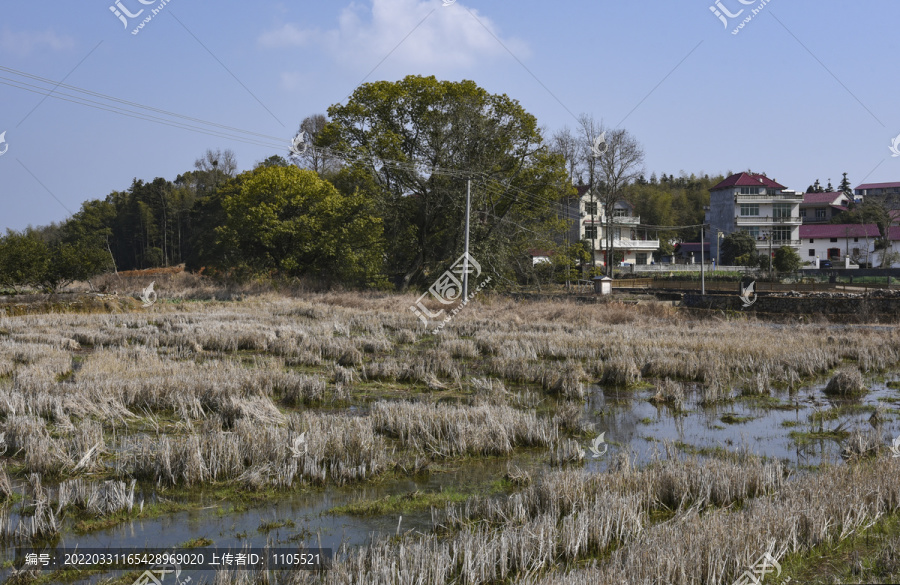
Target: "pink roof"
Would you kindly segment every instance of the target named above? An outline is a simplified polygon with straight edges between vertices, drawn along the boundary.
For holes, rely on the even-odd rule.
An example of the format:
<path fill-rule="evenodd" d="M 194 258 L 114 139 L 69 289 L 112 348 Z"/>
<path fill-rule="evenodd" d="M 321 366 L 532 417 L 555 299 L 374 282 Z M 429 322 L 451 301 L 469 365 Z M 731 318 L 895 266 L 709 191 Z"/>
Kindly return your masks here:
<path fill-rule="evenodd" d="M 890 226 L 889 229 L 889 239 L 892 241 L 900 241 L 900 226 Z"/>
<path fill-rule="evenodd" d="M 827 192 L 825 193 L 805 193 L 803 196 L 803 204 L 818 204 L 829 205 L 834 203 L 839 197 L 846 197 L 842 192 Z"/>
<path fill-rule="evenodd" d="M 747 186 L 748 187 L 758 187 L 763 186 L 769 188 L 780 190 L 786 189 L 786 187 L 760 174 L 753 174 L 744 172 L 730 176 L 709 190 L 714 191 L 735 187 Z"/>
<path fill-rule="evenodd" d="M 800 226 L 800 239 L 846 238 L 850 237 L 857 238 L 876 238 L 880 237 L 880 232 L 876 224 L 806 224 Z"/>
<path fill-rule="evenodd" d="M 900 187 L 900 182 L 892 182 L 888 183 L 880 183 L 862 184 L 855 188 L 861 190 L 879 189 L 886 188 L 891 188 Z"/>

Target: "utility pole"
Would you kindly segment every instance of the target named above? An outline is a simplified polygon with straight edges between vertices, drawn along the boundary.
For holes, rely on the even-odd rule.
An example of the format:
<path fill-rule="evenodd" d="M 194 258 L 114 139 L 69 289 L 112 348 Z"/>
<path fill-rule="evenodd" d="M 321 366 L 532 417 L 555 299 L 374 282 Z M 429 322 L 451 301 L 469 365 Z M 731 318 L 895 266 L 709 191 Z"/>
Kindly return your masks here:
<path fill-rule="evenodd" d="M 592 164 L 589 183 L 589 191 L 591 195 L 591 223 L 592 229 L 591 248 L 592 272 L 596 267 L 596 251 L 595 253 L 597 236 L 595 213 L 596 215 L 597 205 L 595 201 L 593 182 L 593 164 Z"/>
<path fill-rule="evenodd" d="M 470 214 L 471 200 L 471 177 L 467 181 L 466 211 L 465 216 L 465 248 L 463 264 L 463 282 L 462 297 L 464 302 L 468 297 L 469 255 Z"/>
<path fill-rule="evenodd" d="M 602 139 L 602 133 L 601 136 L 593 139 L 591 146 L 591 154 L 589 166 L 589 187 L 591 195 L 591 221 L 593 230 L 592 232 L 593 236 L 591 245 L 592 249 L 592 272 L 596 267 L 596 261 L 595 252 L 597 236 L 597 225 L 595 215 L 596 215 L 598 206 L 595 199 L 594 184 L 595 167 L 602 154 L 597 150 L 597 140 Z M 606 256 L 605 261 L 608 268 L 610 262 L 608 246 L 605 253 Z M 591 132 L 593 135 L 593 122 L 591 122 Z M 607 212 L 604 208 L 604 214 Z"/>
<path fill-rule="evenodd" d="M 701 225 L 700 240 L 701 245 L 700 249 L 701 261 L 700 269 L 701 277 L 701 294 L 705 296 L 706 293 L 705 288 L 705 276 L 704 265 L 705 261 L 704 252 L 704 235 L 705 225 Z"/>

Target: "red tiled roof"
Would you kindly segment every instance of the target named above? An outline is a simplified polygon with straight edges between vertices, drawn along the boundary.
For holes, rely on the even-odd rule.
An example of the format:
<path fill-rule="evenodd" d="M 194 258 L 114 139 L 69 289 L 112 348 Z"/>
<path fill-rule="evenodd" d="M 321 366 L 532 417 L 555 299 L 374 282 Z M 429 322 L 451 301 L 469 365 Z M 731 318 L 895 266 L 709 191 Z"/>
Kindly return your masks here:
<path fill-rule="evenodd" d="M 806 224 L 800 226 L 800 239 L 846 238 L 851 237 L 856 238 L 876 238 L 880 237 L 880 232 L 876 224 Z"/>
<path fill-rule="evenodd" d="M 888 183 L 880 183 L 862 184 L 856 187 L 856 189 L 866 189 L 864 190 L 887 188 L 891 188 L 900 187 L 900 182 L 890 182 Z"/>
<path fill-rule="evenodd" d="M 894 241 L 900 241 L 900 226 L 889 226 L 889 240 Z"/>
<path fill-rule="evenodd" d="M 803 196 L 803 204 L 825 204 L 830 205 L 837 199 L 840 197 L 846 197 L 842 192 L 827 192 L 825 193 L 805 193 Z"/>
<path fill-rule="evenodd" d="M 753 174 L 744 172 L 730 176 L 709 190 L 714 191 L 735 187 L 745 186 L 749 187 L 756 186 L 756 187 L 763 186 L 774 189 L 781 190 L 787 189 L 786 187 L 760 174 Z"/>
<path fill-rule="evenodd" d="M 830 207 L 838 210 L 843 212 L 844 211 L 848 211 L 849 208 L 845 205 L 830 205 Z"/>

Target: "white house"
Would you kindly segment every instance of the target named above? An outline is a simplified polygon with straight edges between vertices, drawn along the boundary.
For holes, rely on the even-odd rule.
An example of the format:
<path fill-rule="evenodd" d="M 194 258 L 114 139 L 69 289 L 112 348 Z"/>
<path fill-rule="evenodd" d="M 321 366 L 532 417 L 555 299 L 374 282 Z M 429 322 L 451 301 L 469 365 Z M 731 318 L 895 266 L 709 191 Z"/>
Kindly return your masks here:
<path fill-rule="evenodd" d="M 632 205 L 624 200 L 616 203 L 611 211 L 613 249 L 615 253 L 624 253 L 624 262 L 631 264 L 644 265 L 656 262 L 660 244 L 658 237 L 652 230 L 641 227 L 640 217 L 634 215 Z M 592 197 L 588 187 L 581 186 L 579 190 L 579 217 L 580 239 L 592 242 L 597 266 L 605 266 L 607 255 L 607 240 L 606 235 L 607 211 L 596 196 Z"/>
<path fill-rule="evenodd" d="M 900 268 L 900 226 L 890 226 L 888 239 L 889 245 L 886 251 L 892 254 L 892 261 L 889 268 Z M 872 260 L 872 267 L 881 268 L 884 250 L 873 251 Z"/>
<path fill-rule="evenodd" d="M 845 258 L 849 258 L 853 263 L 861 265 L 868 263 L 876 239 L 881 238 L 877 224 L 807 224 L 800 226 L 800 234 L 802 245 L 800 255 L 803 262 L 815 262 L 816 258 L 830 261 L 836 266 L 845 264 Z"/>
<path fill-rule="evenodd" d="M 710 189 L 710 203 L 707 220 L 711 227 L 710 240 L 712 247 L 710 251 L 713 258 L 717 255 L 719 243 L 718 234 L 728 235 L 739 230 L 747 232 L 757 243 L 757 249 L 760 254 L 767 253 L 769 248 L 788 246 L 799 250 L 801 237 L 799 231 L 801 225 L 800 206 L 803 200 L 803 194 L 787 190 L 784 186 L 761 174 L 743 172 L 729 177 Z"/>
<path fill-rule="evenodd" d="M 805 193 L 801 202 L 799 212 L 803 224 L 818 223 L 826 223 L 847 210 L 847 206 L 851 200 L 846 194 L 839 192 L 825 192 L 821 193 Z"/>

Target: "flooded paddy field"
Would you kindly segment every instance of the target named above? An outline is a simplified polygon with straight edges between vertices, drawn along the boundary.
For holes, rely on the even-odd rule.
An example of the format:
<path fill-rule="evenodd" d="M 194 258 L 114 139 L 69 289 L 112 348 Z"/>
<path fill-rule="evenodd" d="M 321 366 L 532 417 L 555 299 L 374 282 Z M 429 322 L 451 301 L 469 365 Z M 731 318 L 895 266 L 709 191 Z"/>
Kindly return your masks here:
<path fill-rule="evenodd" d="M 114 314 L 47 314 L 0 318 L 0 546 L 3 580 L 22 583 L 134 583 L 138 573 L 29 570 L 15 564 L 16 551 L 79 548 L 323 547 L 335 550 L 334 564 L 328 572 L 183 572 L 191 583 L 518 583 L 733 583 L 767 554 L 779 564 L 765 583 L 889 582 L 900 574 L 900 457 L 893 457 L 900 430 L 900 337 L 895 327 L 814 323 L 784 325 L 736 317 L 693 318 L 664 305 L 520 303 L 488 296 L 462 311 L 436 335 L 409 310 L 413 297 L 333 294 L 300 298 L 254 297 L 239 302 L 162 302 L 143 311 Z"/>

